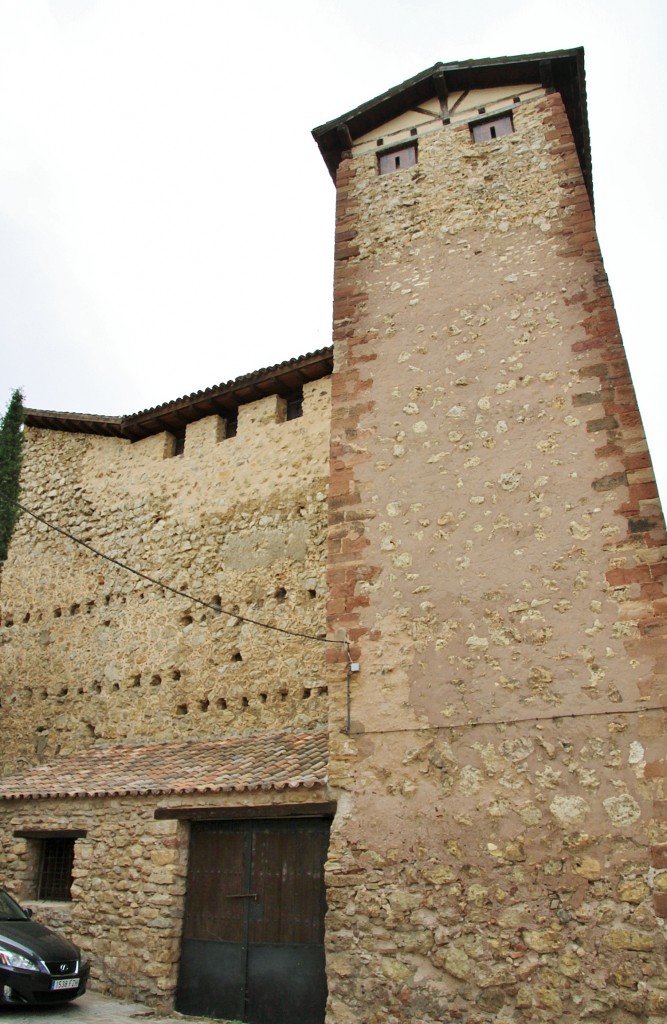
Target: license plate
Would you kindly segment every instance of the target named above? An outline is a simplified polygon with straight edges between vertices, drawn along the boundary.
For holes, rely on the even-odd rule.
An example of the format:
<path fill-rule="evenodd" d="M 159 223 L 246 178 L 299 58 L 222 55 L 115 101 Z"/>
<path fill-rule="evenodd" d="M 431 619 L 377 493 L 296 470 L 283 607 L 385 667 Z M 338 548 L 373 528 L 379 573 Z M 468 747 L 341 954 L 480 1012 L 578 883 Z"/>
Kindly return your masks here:
<path fill-rule="evenodd" d="M 79 987 L 79 978 L 68 978 L 66 979 L 58 979 L 52 981 L 51 989 L 53 990 L 74 989 Z"/>

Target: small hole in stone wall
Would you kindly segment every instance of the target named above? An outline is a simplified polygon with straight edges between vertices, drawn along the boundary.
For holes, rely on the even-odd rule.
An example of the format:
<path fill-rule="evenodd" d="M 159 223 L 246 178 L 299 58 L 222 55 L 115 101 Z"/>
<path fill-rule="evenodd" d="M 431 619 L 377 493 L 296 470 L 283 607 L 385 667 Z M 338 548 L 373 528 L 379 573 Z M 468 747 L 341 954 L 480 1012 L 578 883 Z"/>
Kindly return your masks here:
<path fill-rule="evenodd" d="M 30 620 L 30 612 L 26 613 L 23 619 L 24 624 L 25 623 L 28 623 Z"/>
<path fill-rule="evenodd" d="M 104 598 L 104 603 L 107 607 L 110 604 L 111 600 L 111 594 L 107 594 Z"/>
<path fill-rule="evenodd" d="M 108 627 L 111 625 L 111 620 L 109 619 L 105 619 L 107 620 L 103 620 L 103 626 Z"/>
<path fill-rule="evenodd" d="M 54 609 L 53 614 L 55 618 L 58 618 L 62 616 L 62 609 L 58 607 Z"/>
<path fill-rule="evenodd" d="M 70 607 L 69 611 L 70 615 L 77 615 L 80 610 L 80 605 L 77 603 L 73 603 Z"/>
<path fill-rule="evenodd" d="M 162 682 L 162 677 L 158 674 L 156 674 L 151 677 L 150 684 L 152 687 L 156 687 L 160 686 Z"/>
<path fill-rule="evenodd" d="M 131 679 L 131 688 L 139 688 L 141 684 L 141 674 L 136 674 Z"/>
<path fill-rule="evenodd" d="M 221 599 L 220 595 L 213 595 L 215 596 L 211 599 L 210 604 L 216 608 L 221 608 Z"/>
<path fill-rule="evenodd" d="M 209 703 L 208 699 L 204 699 L 199 701 L 199 708 L 202 713 L 208 712 L 209 708 Z"/>
<path fill-rule="evenodd" d="M 193 618 L 191 614 L 186 614 L 181 616 L 181 625 L 186 626 L 192 624 Z"/>
<path fill-rule="evenodd" d="M 39 699 L 41 700 L 45 700 L 48 698 L 48 694 L 46 690 L 47 689 L 42 689 L 39 695 Z"/>
<path fill-rule="evenodd" d="M 242 709 L 243 708 L 247 708 L 249 705 L 249 701 L 247 697 L 243 695 L 241 702 Z"/>
<path fill-rule="evenodd" d="M 283 587 L 281 587 L 276 590 L 274 595 L 277 601 L 280 602 L 284 602 L 287 596 L 287 590 Z"/>
<path fill-rule="evenodd" d="M 288 691 L 285 689 L 283 689 L 279 691 L 280 700 L 284 702 L 285 700 L 286 702 L 288 695 Z"/>
<path fill-rule="evenodd" d="M 95 602 L 91 600 L 86 603 L 86 614 L 90 614 L 94 608 L 95 606 Z"/>
<path fill-rule="evenodd" d="M 188 714 L 188 704 L 179 704 L 176 709 L 176 714 L 179 716 L 183 716 Z"/>
<path fill-rule="evenodd" d="M 5 626 L 8 627 L 12 627 L 14 623 L 12 618 L 7 618 L 5 621 Z"/>
<path fill-rule="evenodd" d="M 86 729 L 90 737 L 95 737 L 95 729 L 93 725 L 89 723 L 86 723 Z"/>
<path fill-rule="evenodd" d="M 267 693 L 261 693 L 259 694 L 260 702 L 263 703 L 263 704 L 267 702 L 268 697 Z"/>
<path fill-rule="evenodd" d="M 79 686 L 77 689 L 77 694 L 81 696 L 84 695 L 85 691 L 85 689 L 83 686 Z"/>
<path fill-rule="evenodd" d="M 233 662 L 241 662 L 243 659 L 241 653 L 237 651 L 232 655 L 231 660 Z"/>
<path fill-rule="evenodd" d="M 101 694 L 102 690 L 102 685 L 99 681 L 95 681 L 93 689 L 96 694 Z"/>
<path fill-rule="evenodd" d="M 308 595 L 310 599 L 314 599 L 317 597 L 317 593 L 316 589 L 312 588 L 308 588 Z"/>
<path fill-rule="evenodd" d="M 311 688 L 304 688 L 303 691 L 302 695 L 302 699 L 307 699 L 311 697 L 312 692 Z"/>
<path fill-rule="evenodd" d="M 181 671 L 177 669 L 173 669 L 171 675 L 172 680 L 176 681 L 180 680 L 181 676 Z"/>
<path fill-rule="evenodd" d="M 328 694 L 328 688 L 327 686 L 323 686 L 319 688 L 319 695 L 323 696 L 327 696 Z"/>
<path fill-rule="evenodd" d="M 117 691 L 120 689 L 120 685 L 118 682 L 114 682 L 112 688 L 113 691 Z"/>
<path fill-rule="evenodd" d="M 217 707 L 221 710 L 226 710 L 228 705 L 226 699 L 223 697 L 219 697 L 216 702 Z"/>
<path fill-rule="evenodd" d="M 66 686 L 62 686 L 59 692 L 59 697 L 64 697 L 68 695 L 68 687 Z"/>

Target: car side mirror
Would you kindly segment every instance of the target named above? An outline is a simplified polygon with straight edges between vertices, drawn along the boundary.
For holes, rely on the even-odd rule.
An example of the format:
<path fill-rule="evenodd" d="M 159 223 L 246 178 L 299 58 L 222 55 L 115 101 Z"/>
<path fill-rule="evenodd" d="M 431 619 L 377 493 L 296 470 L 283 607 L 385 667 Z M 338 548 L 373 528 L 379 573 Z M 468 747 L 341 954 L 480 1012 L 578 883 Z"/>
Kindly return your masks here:
<path fill-rule="evenodd" d="M 33 914 L 33 912 L 32 908 L 24 908 L 26 907 L 22 908 L 24 912 L 28 918 L 32 918 Z"/>

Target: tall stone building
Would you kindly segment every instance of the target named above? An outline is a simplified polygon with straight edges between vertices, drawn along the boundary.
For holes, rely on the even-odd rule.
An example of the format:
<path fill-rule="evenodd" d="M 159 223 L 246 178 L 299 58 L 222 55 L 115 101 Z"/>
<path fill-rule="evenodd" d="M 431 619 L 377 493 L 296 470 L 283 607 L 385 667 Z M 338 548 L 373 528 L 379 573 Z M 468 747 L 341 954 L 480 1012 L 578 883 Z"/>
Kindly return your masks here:
<path fill-rule="evenodd" d="M 94 955 L 97 985 L 162 1005 L 256 1022 L 325 1020 L 339 1024 L 663 1020 L 667 1009 L 664 951 L 667 884 L 665 717 L 665 530 L 651 465 L 595 233 L 582 50 L 436 66 L 313 132 L 337 188 L 333 361 L 328 349 L 135 416 L 117 419 L 30 412 L 23 501 L 40 519 L 23 515 L 2 575 L 4 777 L 0 782 L 0 838 L 5 883 L 44 917 L 67 926 Z"/>

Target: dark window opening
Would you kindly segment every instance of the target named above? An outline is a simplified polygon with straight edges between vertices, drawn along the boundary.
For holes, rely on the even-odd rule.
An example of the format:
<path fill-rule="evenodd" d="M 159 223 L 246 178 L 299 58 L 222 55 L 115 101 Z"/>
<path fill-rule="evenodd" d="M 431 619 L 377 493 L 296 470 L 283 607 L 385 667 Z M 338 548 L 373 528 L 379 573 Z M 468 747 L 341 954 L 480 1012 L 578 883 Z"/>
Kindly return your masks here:
<path fill-rule="evenodd" d="M 303 392 L 301 391 L 287 396 L 285 407 L 285 419 L 289 421 L 303 416 Z"/>
<path fill-rule="evenodd" d="M 42 900 L 65 901 L 71 900 L 72 871 L 74 856 L 74 838 L 48 838 L 40 841 L 41 848 L 37 889 L 37 898 Z"/>
<path fill-rule="evenodd" d="M 414 142 L 384 153 L 378 154 L 378 165 L 380 174 L 384 174 L 414 166 L 417 162 L 417 144 Z"/>
<path fill-rule="evenodd" d="M 512 134 L 514 130 L 511 114 L 507 113 L 484 121 L 471 124 L 471 129 L 473 142 L 477 143 L 492 140 L 507 135 Z"/>
<path fill-rule="evenodd" d="M 172 456 L 178 456 L 183 455 L 185 448 L 185 428 L 173 432 L 174 442 Z"/>
<path fill-rule="evenodd" d="M 238 425 L 238 411 L 230 414 L 226 417 L 225 424 L 226 424 L 225 431 L 225 438 L 235 437 L 237 435 Z"/>

